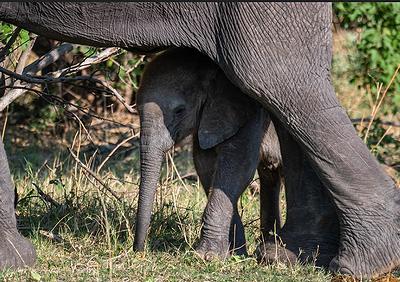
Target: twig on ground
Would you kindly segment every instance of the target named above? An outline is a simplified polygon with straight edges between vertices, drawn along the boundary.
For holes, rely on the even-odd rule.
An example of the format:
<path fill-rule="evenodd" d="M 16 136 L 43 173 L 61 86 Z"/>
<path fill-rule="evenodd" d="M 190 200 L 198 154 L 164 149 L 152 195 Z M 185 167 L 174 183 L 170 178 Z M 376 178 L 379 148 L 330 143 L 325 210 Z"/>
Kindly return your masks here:
<path fill-rule="evenodd" d="M 88 173 L 107 191 L 115 198 L 120 202 L 122 202 L 121 198 L 109 187 L 101 180 L 99 176 L 84 164 L 75 154 L 69 147 L 68 149 L 70 153 L 77 163 L 80 166 Z"/>
<path fill-rule="evenodd" d="M 60 204 L 56 201 L 50 196 L 45 193 L 41 189 L 36 183 L 32 183 L 32 184 L 36 189 L 41 199 L 45 201 L 58 208 L 62 205 Z"/>
<path fill-rule="evenodd" d="M 64 242 L 64 239 L 58 235 L 57 235 L 52 232 L 51 232 L 44 230 L 39 230 L 39 233 L 43 236 L 48 238 L 49 239 L 58 243 L 60 243 Z"/>
<path fill-rule="evenodd" d="M 190 181 L 197 181 L 198 177 L 198 175 L 194 172 L 190 172 L 180 177 L 183 179 L 188 179 Z"/>

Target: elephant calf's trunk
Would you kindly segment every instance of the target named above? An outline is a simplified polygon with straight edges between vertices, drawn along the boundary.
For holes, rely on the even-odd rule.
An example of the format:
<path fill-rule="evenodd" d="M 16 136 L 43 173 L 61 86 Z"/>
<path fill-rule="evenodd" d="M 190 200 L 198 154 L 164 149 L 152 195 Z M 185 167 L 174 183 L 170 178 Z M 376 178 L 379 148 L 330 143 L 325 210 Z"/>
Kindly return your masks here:
<path fill-rule="evenodd" d="M 141 177 L 139 191 L 139 196 L 136 220 L 136 226 L 134 244 L 134 250 L 139 251 L 143 251 L 148 229 L 149 228 L 154 198 L 160 173 L 161 166 L 163 158 L 163 152 L 154 148 L 150 148 L 146 146 L 141 146 Z"/>

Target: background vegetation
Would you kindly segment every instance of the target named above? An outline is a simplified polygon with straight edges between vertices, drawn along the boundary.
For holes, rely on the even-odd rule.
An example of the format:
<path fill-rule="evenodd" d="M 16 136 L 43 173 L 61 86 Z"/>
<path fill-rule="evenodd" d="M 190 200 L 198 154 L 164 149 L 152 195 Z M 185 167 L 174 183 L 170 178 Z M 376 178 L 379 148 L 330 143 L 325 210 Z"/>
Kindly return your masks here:
<path fill-rule="evenodd" d="M 290 268 L 280 265 L 260 267 L 253 258 L 233 257 L 226 261 L 207 263 L 195 256 L 193 249 L 200 232 L 201 216 L 206 200 L 191 163 L 191 148 L 186 142 L 167 155 L 156 199 L 153 220 L 146 253 L 138 255 L 132 251 L 134 221 L 138 189 L 138 116 L 130 112 L 109 92 L 110 88 L 102 87 L 91 81 L 72 81 L 64 84 L 59 83 L 37 86 L 10 105 L 0 116 L 2 137 L 5 143 L 19 199 L 17 209 L 19 229 L 34 242 L 38 252 L 38 261 L 35 267 L 15 272 L 9 271 L 0 272 L 0 280 L 63 281 L 111 280 L 138 281 L 236 281 L 240 280 L 283 281 L 328 281 L 332 276 L 317 267 L 296 265 Z M 334 3 L 334 52 L 332 75 L 337 95 L 351 117 L 358 132 L 389 174 L 400 184 L 400 80 L 397 72 L 400 62 L 400 3 Z M 105 81 L 122 95 L 129 104 L 134 104 L 135 94 L 143 67 L 152 58 L 121 51 L 107 60 L 75 73 L 71 77 L 86 75 Z M 257 244 L 259 222 L 257 181 L 241 197 L 240 209 L 243 216 L 249 244 L 249 252 L 253 252 Z M 98 53 L 102 50 L 84 46 L 74 46 L 73 50 L 55 63 L 42 70 L 41 76 L 72 65 Z M 33 35 L 22 30 L 2 66 L 14 71 L 22 54 L 29 46 Z M 29 57 L 30 63 L 58 46 L 59 42 L 37 37 Z M 15 27 L 0 22 L 0 40 L 4 45 L 9 40 Z M 0 98 L 6 94 L 5 80 L 0 78 Z"/>

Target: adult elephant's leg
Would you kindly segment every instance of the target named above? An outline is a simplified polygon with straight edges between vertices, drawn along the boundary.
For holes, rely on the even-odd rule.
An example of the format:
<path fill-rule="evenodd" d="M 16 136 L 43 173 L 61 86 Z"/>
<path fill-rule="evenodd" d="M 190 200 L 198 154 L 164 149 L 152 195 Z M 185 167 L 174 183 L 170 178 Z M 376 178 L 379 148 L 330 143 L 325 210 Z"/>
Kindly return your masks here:
<path fill-rule="evenodd" d="M 12 183 L 6 155 L 2 141 L 0 139 L 0 268 L 3 269 L 9 267 L 15 267 L 32 265 L 35 261 L 36 257 L 35 250 L 30 242 L 19 234 L 17 230 L 14 206 L 14 201 L 15 195 Z"/>
<path fill-rule="evenodd" d="M 382 170 L 377 161 L 370 153 L 367 147 L 357 135 L 344 109 L 340 105 L 335 95 L 330 79 L 331 49 L 331 5 L 326 3 L 267 3 L 264 7 L 260 3 L 234 4 L 227 5 L 228 9 L 221 9 L 221 16 L 234 21 L 221 26 L 220 41 L 226 48 L 220 51 L 220 63 L 229 77 L 248 94 L 257 99 L 277 117 L 300 145 L 334 202 L 340 222 L 340 237 L 339 252 L 330 265 L 330 270 L 365 277 L 370 277 L 390 270 L 400 263 L 400 191 L 396 188 L 394 183 Z M 250 9 L 258 13 L 242 13 L 243 9 Z M 236 36 L 239 32 L 244 35 L 242 39 Z"/>
<path fill-rule="evenodd" d="M 277 261 L 292 264 L 298 260 L 301 262 L 310 262 L 314 263 L 318 266 L 328 266 L 331 260 L 338 253 L 339 233 L 339 224 L 337 215 L 335 209 L 331 200 L 318 177 L 312 168 L 309 161 L 305 156 L 301 149 L 278 120 L 274 119 L 275 128 L 278 133 L 282 155 L 283 169 L 283 173 L 285 181 L 286 205 L 286 222 L 282 229 L 278 231 L 278 237 L 264 237 L 267 239 L 259 245 L 256 251 L 256 255 L 259 261 L 266 263 L 271 263 Z"/>
<path fill-rule="evenodd" d="M 197 136 L 193 136 L 193 156 L 195 167 L 201 183 L 206 193 L 207 197 L 209 197 L 213 179 L 215 173 L 217 162 L 217 153 L 215 149 L 202 150 L 199 145 Z M 231 224 L 229 235 L 229 251 L 230 251 L 238 255 L 245 255 L 247 254 L 245 237 L 243 224 L 238 213 L 234 213 Z"/>

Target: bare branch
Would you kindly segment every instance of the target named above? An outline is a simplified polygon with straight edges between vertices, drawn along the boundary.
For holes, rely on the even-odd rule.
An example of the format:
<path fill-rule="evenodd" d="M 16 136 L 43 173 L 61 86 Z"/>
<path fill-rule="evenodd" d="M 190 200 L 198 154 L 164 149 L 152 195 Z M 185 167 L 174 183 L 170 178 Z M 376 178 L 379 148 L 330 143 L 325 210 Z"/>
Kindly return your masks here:
<path fill-rule="evenodd" d="M 69 52 L 73 49 L 73 45 L 69 43 L 63 43 L 57 48 L 52 50 L 46 54 L 44 55 L 33 63 L 29 65 L 24 69 L 23 73 L 26 74 L 32 75 L 38 72 L 59 59 L 60 59 L 60 57 Z"/>
<path fill-rule="evenodd" d="M 19 74 L 23 73 L 25 67 L 29 56 L 34 45 L 37 37 L 38 36 L 34 35 L 30 37 L 30 41 L 26 49 L 24 50 L 19 58 L 17 67 L 15 72 Z"/>
<path fill-rule="evenodd" d="M 84 80 L 88 80 L 100 84 L 107 89 L 108 89 L 111 94 L 116 97 L 117 100 L 122 103 L 127 110 L 131 113 L 137 113 L 133 106 L 129 105 L 121 95 L 110 85 L 106 82 L 89 76 L 65 77 L 61 77 L 55 78 L 46 76 L 39 78 L 33 77 L 29 75 L 19 74 L 8 70 L 0 66 L 0 72 L 5 74 L 16 79 L 33 84 L 47 84 L 63 82 L 77 81 Z M 0 100 L 0 111 L 2 111 L 8 104 L 4 106 L 5 102 L 2 101 L 5 96 Z"/>
<path fill-rule="evenodd" d="M 33 46 L 35 39 L 32 39 L 30 43 L 29 47 L 24 51 L 19 62 L 16 73 L 10 71 L 4 68 L 0 67 L 0 72 L 8 75 L 13 78 L 23 81 L 27 83 L 16 82 L 11 90 L 7 91 L 4 96 L 0 98 L 0 112 L 2 111 L 10 104 L 15 100 L 27 92 L 27 89 L 33 88 L 34 84 L 39 82 L 32 81 L 28 75 L 33 74 L 39 71 L 58 60 L 61 56 L 68 52 L 72 50 L 73 46 L 68 43 L 62 44 L 57 48 L 51 51 L 37 60 L 33 63 L 25 67 L 26 60 Z"/>
<path fill-rule="evenodd" d="M 11 89 L 9 90 L 4 92 L 4 96 L 0 99 L 0 111 L 2 111 L 13 101 L 24 94 L 27 91 L 20 89 Z M 23 71 L 26 65 L 27 60 L 30 54 L 34 44 L 36 40 L 36 36 L 33 36 L 26 50 L 24 50 L 19 59 L 19 60 L 18 64 L 16 68 L 16 73 L 20 75 Z M 18 81 L 16 86 L 18 87 L 23 86 Z M 11 85 L 11 83 L 6 83 L 7 86 Z"/>
<path fill-rule="evenodd" d="M 31 88 L 33 87 L 33 84 L 21 84 L 20 82 L 16 82 L 13 87 L 13 89 L 10 89 L 4 96 L 0 98 L 0 112 L 1 112 L 15 100 L 21 96 L 25 93 Z"/>
<path fill-rule="evenodd" d="M 118 101 L 122 103 L 125 108 L 131 113 L 136 114 L 137 112 L 132 105 L 129 105 L 125 100 L 119 93 L 119 92 L 110 85 L 105 81 L 99 80 L 96 81 L 99 83 L 109 90 L 115 97 Z"/>
<path fill-rule="evenodd" d="M 100 179 L 95 172 L 94 172 L 83 163 L 74 153 L 69 147 L 68 149 L 70 153 L 78 164 L 81 167 L 88 173 L 102 186 L 103 186 L 106 191 L 107 191 L 120 202 L 122 202 L 121 198 L 110 188 Z"/>
<path fill-rule="evenodd" d="M 65 77 L 65 75 L 71 74 L 107 60 L 111 57 L 121 52 L 121 48 L 114 47 L 106 49 L 96 55 L 87 58 L 80 63 L 73 66 L 50 73 L 47 76 L 37 77 L 32 76 L 45 67 L 59 59 L 62 55 L 70 51 L 73 47 L 71 44 L 65 43 L 53 50 L 25 68 L 22 72 L 13 72 L 2 67 L 0 67 L 0 72 L 25 83 L 16 83 L 15 86 L 20 89 L 12 89 L 0 99 L 0 111 L 2 111 L 11 103 L 16 99 L 25 93 L 24 88 L 33 88 L 33 84 L 42 84 L 59 83 L 84 80 L 88 80 L 100 84 L 111 94 L 131 113 L 137 113 L 133 106 L 129 105 L 116 89 L 106 82 L 89 76 Z M 144 57 L 143 55 L 134 67 L 135 69 L 140 63 Z"/>
<path fill-rule="evenodd" d="M 49 73 L 48 75 L 56 78 L 69 74 L 77 72 L 84 69 L 88 68 L 94 64 L 97 64 L 107 60 L 111 57 L 121 52 L 121 48 L 113 47 L 112 48 L 108 48 L 104 50 L 98 54 L 92 56 L 85 59 L 81 62 L 70 67 L 66 68 L 53 72 Z"/>
<path fill-rule="evenodd" d="M 122 127 L 127 127 L 133 130 L 136 130 L 133 126 L 129 124 L 123 123 L 113 120 L 100 116 L 93 112 L 92 112 L 89 108 L 87 112 L 84 107 L 74 104 L 58 96 L 49 94 L 38 90 L 33 88 L 28 88 L 22 87 L 22 89 L 31 91 L 40 96 L 48 102 L 50 103 L 54 103 L 59 106 L 62 106 L 66 112 L 73 114 L 72 113 L 68 108 L 69 107 L 70 107 L 84 114 L 95 118 L 100 120 L 109 122 L 118 125 Z M 17 86 L 13 86 L 14 89 Z"/>

